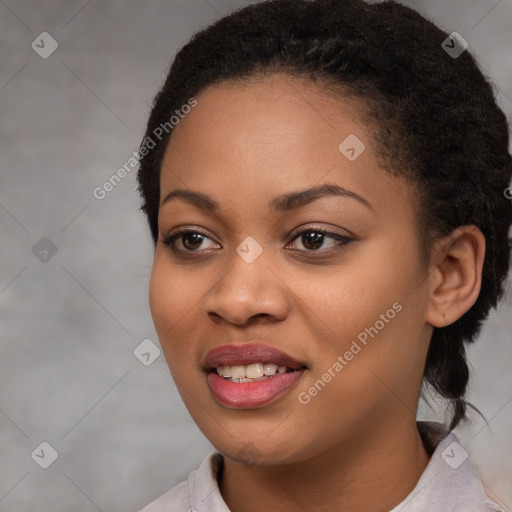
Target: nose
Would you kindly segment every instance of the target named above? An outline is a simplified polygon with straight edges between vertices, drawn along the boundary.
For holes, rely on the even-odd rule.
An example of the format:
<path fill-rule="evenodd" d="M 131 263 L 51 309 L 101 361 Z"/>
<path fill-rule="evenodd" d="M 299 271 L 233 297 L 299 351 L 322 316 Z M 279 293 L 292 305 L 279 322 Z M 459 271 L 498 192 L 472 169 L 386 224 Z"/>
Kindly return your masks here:
<path fill-rule="evenodd" d="M 229 270 L 222 268 L 217 283 L 204 298 L 204 307 L 213 322 L 217 323 L 224 321 L 240 326 L 257 321 L 276 322 L 285 319 L 290 309 L 289 290 L 276 265 L 272 263 L 272 258 L 266 256 L 265 251 L 251 263 L 235 252 L 231 258 Z"/>

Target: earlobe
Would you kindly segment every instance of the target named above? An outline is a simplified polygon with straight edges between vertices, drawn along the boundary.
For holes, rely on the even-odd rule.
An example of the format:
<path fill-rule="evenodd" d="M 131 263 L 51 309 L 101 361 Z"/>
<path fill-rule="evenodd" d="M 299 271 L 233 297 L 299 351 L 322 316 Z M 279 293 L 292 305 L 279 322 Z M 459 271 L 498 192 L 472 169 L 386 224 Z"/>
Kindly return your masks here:
<path fill-rule="evenodd" d="M 481 288 L 481 278 L 485 252 L 485 237 L 479 228 L 473 225 L 458 227 L 449 235 L 438 242 L 433 252 L 429 280 L 429 298 L 425 321 L 434 327 L 444 327 L 453 323 L 457 320 L 473 306 L 477 299 Z"/>

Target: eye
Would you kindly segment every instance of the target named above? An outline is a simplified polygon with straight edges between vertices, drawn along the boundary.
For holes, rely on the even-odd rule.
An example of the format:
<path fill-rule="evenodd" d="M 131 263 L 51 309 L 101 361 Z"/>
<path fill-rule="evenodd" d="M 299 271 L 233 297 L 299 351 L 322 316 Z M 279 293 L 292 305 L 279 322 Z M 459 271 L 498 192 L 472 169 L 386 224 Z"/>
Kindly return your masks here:
<path fill-rule="evenodd" d="M 340 247 L 354 240 L 354 239 L 340 234 L 327 231 L 324 229 L 316 227 L 311 227 L 298 233 L 294 240 L 300 239 L 301 242 L 306 249 L 306 252 L 327 252 L 333 248 Z M 327 238 L 333 241 L 330 248 L 325 248 L 321 251 L 317 250 L 322 247 Z"/>
<path fill-rule="evenodd" d="M 197 252 L 196 249 L 199 249 L 205 238 L 211 240 L 207 235 L 200 231 L 189 229 L 184 229 L 162 239 L 162 243 L 170 247 L 172 251 L 180 252 Z M 176 242 L 181 238 L 181 245 L 186 249 L 180 249 L 176 248 Z"/>

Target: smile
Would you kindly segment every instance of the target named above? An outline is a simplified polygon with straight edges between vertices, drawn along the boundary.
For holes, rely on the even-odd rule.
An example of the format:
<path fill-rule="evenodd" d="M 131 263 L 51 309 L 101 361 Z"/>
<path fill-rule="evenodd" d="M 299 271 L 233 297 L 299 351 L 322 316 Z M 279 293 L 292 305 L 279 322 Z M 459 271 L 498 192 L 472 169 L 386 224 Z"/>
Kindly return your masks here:
<path fill-rule="evenodd" d="M 301 377 L 308 367 L 303 363 L 280 351 L 266 345 L 255 343 L 246 343 L 242 345 L 226 345 L 215 349 L 208 353 L 205 363 L 205 369 L 207 376 L 207 384 L 215 400 L 220 404 L 229 408 L 242 409 L 263 407 L 275 401 L 289 391 Z"/>
<path fill-rule="evenodd" d="M 254 363 L 249 365 L 220 366 L 216 368 L 217 374 L 230 381 L 239 383 L 256 381 L 270 378 L 277 374 L 278 375 L 294 371 L 294 370 L 285 366 L 281 366 L 271 363 Z"/>

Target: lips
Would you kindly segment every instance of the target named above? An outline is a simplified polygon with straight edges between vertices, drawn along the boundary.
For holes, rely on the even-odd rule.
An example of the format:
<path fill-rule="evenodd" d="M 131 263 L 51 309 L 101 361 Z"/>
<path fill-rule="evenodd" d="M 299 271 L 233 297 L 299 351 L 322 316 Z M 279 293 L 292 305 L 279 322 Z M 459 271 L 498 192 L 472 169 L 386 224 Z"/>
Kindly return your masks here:
<path fill-rule="evenodd" d="M 270 404 L 288 392 L 297 382 L 308 367 L 305 363 L 299 361 L 285 353 L 269 346 L 258 343 L 246 343 L 242 345 L 225 345 L 214 349 L 207 354 L 204 364 L 204 369 L 207 374 L 207 383 L 212 395 L 219 404 L 232 409 L 245 409 L 260 408 Z M 228 368 L 239 371 L 248 365 L 259 366 L 270 370 L 263 376 L 255 380 L 247 379 L 237 379 L 233 380 L 219 375 L 217 369 L 221 369 L 224 371 Z M 280 369 L 277 373 L 276 366 Z"/>
<path fill-rule="evenodd" d="M 302 368 L 307 368 L 306 364 L 297 360 L 283 352 L 264 344 L 256 343 L 246 343 L 243 345 L 226 345 L 218 347 L 210 351 L 207 355 L 204 362 L 204 368 L 206 372 L 211 371 L 217 367 L 222 366 L 247 365 L 255 363 L 268 363 L 286 367 L 295 370 Z"/>

